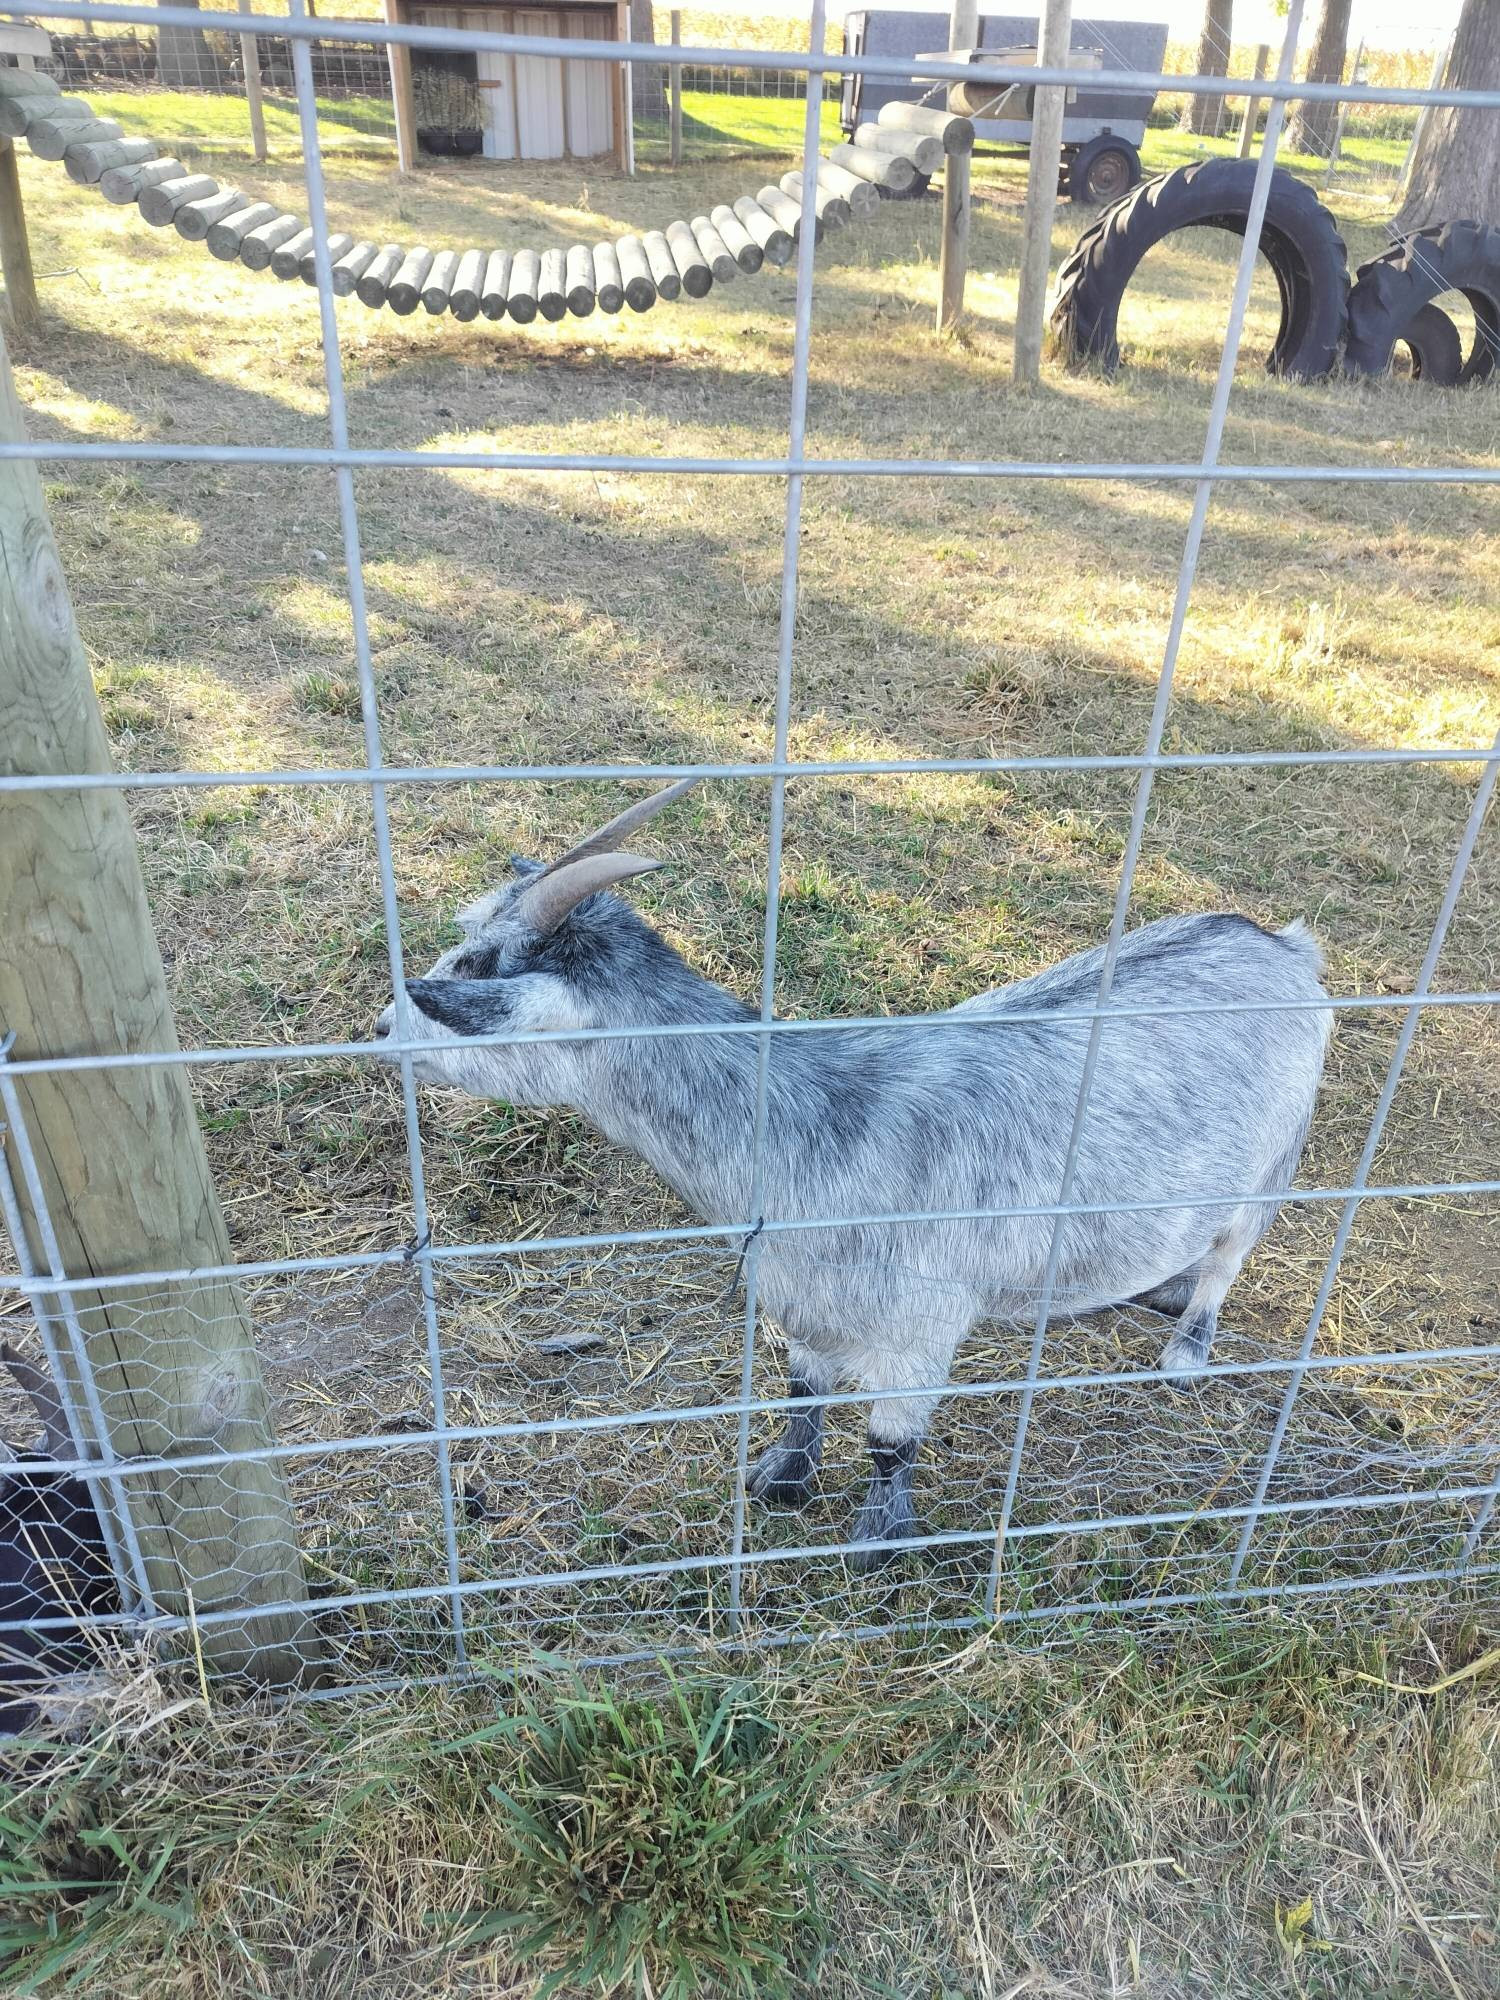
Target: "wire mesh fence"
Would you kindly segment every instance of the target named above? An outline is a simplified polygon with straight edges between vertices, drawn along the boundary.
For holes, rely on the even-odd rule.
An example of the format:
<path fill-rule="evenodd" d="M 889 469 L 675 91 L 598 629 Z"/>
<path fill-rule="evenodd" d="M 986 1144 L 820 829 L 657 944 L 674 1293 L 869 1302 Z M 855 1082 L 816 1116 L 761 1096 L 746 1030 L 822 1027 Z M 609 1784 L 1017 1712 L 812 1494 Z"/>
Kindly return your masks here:
<path fill-rule="evenodd" d="M 330 439 L 326 445 L 47 442 L 4 448 L 11 459 L 287 465 L 335 484 L 365 761 L 355 768 L 183 769 L 0 778 L 4 790 L 153 791 L 318 785 L 370 801 L 373 870 L 396 1018 L 388 1039 L 86 1057 L 10 1049 L 0 1066 L 9 1170 L 0 1180 L 17 1267 L 2 1278 L 12 1344 L 56 1385 L 59 1429 L 26 1474 L 81 1483 L 101 1532 L 113 1598 L 11 1620 L 12 1634 L 118 1632 L 162 1642 L 310 1618 L 328 1688 L 472 1674 L 535 1647 L 577 1661 L 789 1645 L 837 1635 L 998 1628 L 1047 1645 L 1174 1620 L 1397 1591 L 1413 1603 L 1486 1588 L 1498 1565 L 1494 1521 L 1500 1482 L 1500 1329 L 1453 1281 L 1451 1316 L 1418 1334 L 1389 1278 L 1390 1313 L 1353 1342 L 1329 1340 L 1329 1310 L 1390 1218 L 1466 1207 L 1483 1232 L 1500 1184 L 1490 1171 L 1397 1178 L 1381 1171 L 1389 1119 L 1423 1016 L 1495 1009 L 1494 980 L 1459 994 L 1437 990 L 1439 959 L 1464 895 L 1500 767 L 1500 743 L 1180 753 L 1167 740 L 1174 681 L 1215 488 L 1234 482 L 1496 483 L 1493 465 L 1226 465 L 1225 430 L 1264 208 L 1288 101 L 1300 10 L 1294 0 L 1270 107 L 1207 429 L 1172 462 L 849 460 L 815 455 L 808 422 L 815 232 L 801 235 L 784 447 L 751 460 L 555 450 L 452 452 L 351 445 L 321 156 L 315 47 L 330 27 L 301 13 L 246 19 L 247 33 L 289 47 L 315 252 Z M 768 828 L 759 1005 L 739 1020 L 478 1034 L 480 1046 L 552 1039 L 571 1045 L 737 1037 L 751 1050 L 746 1201 L 728 1219 L 477 1241 L 433 1231 L 392 807 L 403 788 L 700 777 L 765 790 Z M 1081 1050 L 1076 1097 L 1055 1107 L 1064 1171 L 1024 1209 L 768 1211 L 769 1101 L 785 1039 L 836 1032 L 836 1019 L 778 1020 L 775 1005 L 788 787 L 815 779 L 952 771 L 1116 775 L 1128 789 L 1117 881 L 1094 980 L 1069 1017 Z M 1333 994 L 1340 1018 L 1379 1009 L 1395 1027 L 1346 1175 L 1324 1184 L 1091 1193 L 1078 1172 L 1108 1022 L 1131 1008 L 1113 997 L 1154 790 L 1169 773 L 1326 766 L 1353 780 L 1360 767 L 1408 761 L 1479 773 L 1456 850 L 1424 858 L 1435 877 L 1425 951 L 1409 991 Z M 785 487 L 777 641 L 763 675 L 775 722 L 770 758 L 739 763 L 395 766 L 385 757 L 354 471 L 370 466 L 780 479 Z M 794 756 L 792 722 L 804 497 L 810 480 L 865 479 L 1158 482 L 1190 503 L 1180 566 L 1144 741 L 1125 753 L 813 760 Z M 23 1095 L 50 1078 L 334 1060 L 396 1066 L 410 1200 L 401 1231 L 374 1246 L 325 1215 L 319 1253 L 100 1275 L 69 1268 L 57 1244 Z M 1143 1303 L 1074 1293 L 1062 1255 L 1070 1222 L 1285 1200 L 1318 1233 L 1304 1288 L 1277 1301 L 1281 1336 L 1222 1335 L 1201 1384 L 1173 1389 L 1158 1361 L 1171 1324 Z M 913 1362 L 892 1384 L 799 1391 L 766 1306 L 781 1244 L 797 1233 L 827 1295 L 857 1294 L 873 1258 L 920 1303 L 902 1338 L 919 1363 L 954 1280 L 912 1248 L 961 1222 L 1006 1223 L 1039 1224 L 1043 1255 L 962 1348 L 952 1385 Z M 171 1492 L 180 1522 L 214 1515 L 216 1484 L 255 1471 L 263 1579 L 301 1571 L 305 1600 L 258 1587 L 187 1605 L 158 1553 L 153 1517 Z M 174 1339 L 172 1379 L 209 1367 L 242 1308 L 252 1328 L 268 1413 L 264 1438 L 229 1447 L 209 1428 L 185 1432 L 151 1360 L 157 1327 L 195 1311 L 197 1332 Z M 922 1462 L 919 1523 L 878 1552 L 856 1534 L 864 1428 L 883 1402 L 936 1402 Z M 751 1467 L 788 1412 L 828 1408 L 822 1468 L 804 1507 L 754 1499 Z M 746 75 L 803 78 L 802 144 L 811 161 L 840 60 L 787 52 L 748 60 Z M 547 39 L 449 28 L 407 31 L 417 46 L 534 55 Z M 870 1032 L 952 1032 L 942 1014 L 864 1023 Z M 79 4 L 69 18 L 128 26 L 137 10 Z M 33 1418 L 13 1395 L 3 1431 L 24 1447 Z M 1286 1000 L 1250 999 L 1211 1010 L 1290 1014 Z"/>

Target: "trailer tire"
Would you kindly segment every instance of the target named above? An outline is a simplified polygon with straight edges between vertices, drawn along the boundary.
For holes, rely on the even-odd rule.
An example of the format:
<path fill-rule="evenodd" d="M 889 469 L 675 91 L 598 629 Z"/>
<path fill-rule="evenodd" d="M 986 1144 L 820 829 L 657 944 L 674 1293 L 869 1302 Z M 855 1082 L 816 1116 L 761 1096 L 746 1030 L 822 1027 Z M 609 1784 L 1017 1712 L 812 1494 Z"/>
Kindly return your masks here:
<path fill-rule="evenodd" d="M 1462 362 L 1456 381 L 1460 387 L 1487 379 L 1493 373 L 1500 344 L 1500 228 L 1469 220 L 1458 220 L 1406 236 L 1381 255 L 1359 267 L 1349 301 L 1349 326 L 1344 365 L 1351 374 L 1382 375 L 1389 369 L 1393 349 L 1422 307 L 1449 289 L 1463 293 L 1475 315 L 1476 334 L 1472 352 Z"/>
<path fill-rule="evenodd" d="M 1242 236 L 1258 164 L 1254 161 L 1210 159 L 1142 183 L 1087 230 L 1059 270 L 1051 325 L 1071 365 L 1094 361 L 1112 373 L 1119 367 L 1118 312 L 1125 291 L 1147 250 L 1185 227 L 1216 227 Z M 1260 248 L 1275 276 L 1281 300 L 1281 324 L 1267 364 L 1270 373 L 1298 380 L 1314 379 L 1330 372 L 1344 334 L 1349 287 L 1346 249 L 1330 212 L 1307 185 L 1282 168 L 1273 170 Z"/>
<path fill-rule="evenodd" d="M 1067 162 L 1064 191 L 1075 204 L 1098 207 L 1111 205 L 1122 198 L 1142 180 L 1142 172 L 1139 153 L 1130 142 L 1116 135 L 1104 133 L 1080 145 Z"/>

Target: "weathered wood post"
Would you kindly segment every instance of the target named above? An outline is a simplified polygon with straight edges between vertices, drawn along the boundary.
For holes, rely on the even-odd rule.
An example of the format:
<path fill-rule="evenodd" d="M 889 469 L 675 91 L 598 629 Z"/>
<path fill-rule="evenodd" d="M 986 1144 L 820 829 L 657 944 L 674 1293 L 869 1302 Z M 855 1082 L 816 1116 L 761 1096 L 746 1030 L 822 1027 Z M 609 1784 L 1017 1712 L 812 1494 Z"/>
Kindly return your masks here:
<path fill-rule="evenodd" d="M 944 171 L 938 307 L 936 329 L 940 335 L 953 327 L 962 313 L 968 262 L 971 162 L 966 152 L 948 154 Z M 977 48 L 979 35 L 978 0 L 953 0 L 948 49 Z M 954 86 L 950 86 L 947 101 L 952 109 Z"/>
<path fill-rule="evenodd" d="M 259 57 L 259 38 L 253 34 L 240 36 L 240 46 L 253 148 L 255 161 L 264 163 L 268 157 Z M 239 11 L 251 12 L 251 0 L 238 0 Z"/>
<path fill-rule="evenodd" d="M 1252 95 L 1248 99 L 1239 137 L 1237 157 L 1242 160 L 1251 156 L 1262 100 Z M 1269 45 L 1263 43 L 1257 46 L 1253 81 L 1259 81 L 1264 78 L 1269 57 Z"/>
<path fill-rule="evenodd" d="M 23 1075 L 15 1079 L 64 1276 L 101 1281 L 73 1294 L 109 1449 L 117 1460 L 258 1449 L 272 1442 L 267 1396 L 238 1287 L 223 1277 L 112 1290 L 108 1275 L 226 1265 L 232 1258 L 184 1070 L 173 1066 Z M 0 1032 L 15 1032 L 14 1059 L 173 1050 L 177 1044 L 131 821 L 122 792 L 112 789 L 0 790 Z M 109 746 L 32 461 L 0 466 L 0 776 L 109 771 Z M 278 1462 L 253 1460 L 129 1478 L 130 1512 L 156 1609 L 177 1615 L 307 1601 L 290 1504 Z M 308 1613 L 298 1610 L 202 1627 L 203 1654 L 216 1665 L 281 1685 L 307 1677 L 319 1650 Z M 19 442 L 25 436 L 8 359 L 0 341 L 0 441 Z M 10 1134 L 5 1135 L 36 1269 L 52 1271 Z M 73 1356 L 64 1356 L 75 1411 L 88 1402 Z"/>
<path fill-rule="evenodd" d="M 1061 159 L 1062 133 L 1067 90 L 1063 85 L 1038 85 L 1034 92 L 1023 237 L 1014 340 L 1013 379 L 1019 384 L 1034 384 L 1039 380 L 1048 282 Z M 1038 67 L 1066 68 L 1071 42 L 1071 0 L 1045 0 L 1039 38 Z"/>
<path fill-rule="evenodd" d="M 12 326 L 18 332 L 29 332 L 38 324 L 39 308 L 13 140 L 0 138 L 0 264 L 5 280 L 6 298 Z"/>
<path fill-rule="evenodd" d="M 1349 101 L 1345 99 L 1339 102 L 1336 122 L 1330 146 L 1327 168 L 1328 176 L 1330 180 L 1339 159 L 1349 110 Z M 1365 43 L 1362 37 L 1357 47 L 1349 78 L 1350 84 L 1358 84 L 1363 80 L 1360 74 L 1364 56 Z"/>
<path fill-rule="evenodd" d="M 683 126 L 682 101 L 682 67 L 674 64 L 670 76 L 670 165 L 675 168 L 681 166 Z M 673 9 L 670 14 L 670 27 L 672 44 L 680 46 L 682 17 L 681 10 Z"/>

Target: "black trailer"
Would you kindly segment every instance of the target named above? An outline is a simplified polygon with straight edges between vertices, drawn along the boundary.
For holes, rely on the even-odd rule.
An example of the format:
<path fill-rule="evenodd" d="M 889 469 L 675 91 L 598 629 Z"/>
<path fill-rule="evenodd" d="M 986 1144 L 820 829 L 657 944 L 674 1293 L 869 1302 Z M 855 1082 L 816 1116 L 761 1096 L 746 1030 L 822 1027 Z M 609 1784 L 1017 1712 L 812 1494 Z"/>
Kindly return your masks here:
<path fill-rule="evenodd" d="M 1061 191 L 1078 201 L 1097 203 L 1115 200 L 1141 177 L 1139 150 L 1154 100 L 1152 92 L 1089 88 L 1085 69 L 1064 110 Z M 944 43 L 947 14 L 912 10 L 850 12 L 844 23 L 845 53 L 928 58 Z M 1162 22 L 1074 20 L 1071 37 L 1072 51 L 1099 58 L 1098 67 L 1160 73 L 1169 31 Z M 850 135 L 861 123 L 874 122 L 882 105 L 895 99 L 945 104 L 945 87 L 908 79 L 854 75 L 845 78 L 840 121 Z M 1000 117 L 975 118 L 976 139 L 980 148 L 1024 156 L 1030 144 L 1030 91 L 1023 88 L 1008 94 Z M 1037 16 L 982 15 L 979 25 L 979 47 L 997 51 L 1035 49 L 1040 28 Z"/>

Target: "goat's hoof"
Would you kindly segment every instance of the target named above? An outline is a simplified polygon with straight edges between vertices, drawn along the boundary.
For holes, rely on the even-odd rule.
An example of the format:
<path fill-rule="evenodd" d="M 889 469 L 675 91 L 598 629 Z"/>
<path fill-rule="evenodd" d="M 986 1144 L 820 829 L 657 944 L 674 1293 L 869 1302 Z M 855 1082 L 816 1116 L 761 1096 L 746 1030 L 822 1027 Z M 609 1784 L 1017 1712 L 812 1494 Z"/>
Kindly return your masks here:
<path fill-rule="evenodd" d="M 771 1506 L 796 1507 L 805 1503 L 811 1494 L 818 1469 L 818 1461 L 807 1451 L 775 1443 L 763 1453 L 747 1476 L 747 1490 L 752 1497 Z"/>
<path fill-rule="evenodd" d="M 1165 1386 L 1175 1391 L 1187 1389 L 1201 1379 L 1207 1364 L 1207 1352 L 1198 1341 L 1177 1336 L 1170 1340 L 1163 1349 L 1159 1361 L 1159 1368 Z"/>
<path fill-rule="evenodd" d="M 882 1568 L 908 1552 L 897 1545 L 921 1532 L 916 1517 L 910 1507 L 896 1508 L 888 1504 L 867 1504 L 856 1519 L 850 1538 L 854 1544 L 875 1544 L 851 1549 L 846 1558 L 851 1570 L 857 1573 L 868 1573 Z"/>

